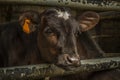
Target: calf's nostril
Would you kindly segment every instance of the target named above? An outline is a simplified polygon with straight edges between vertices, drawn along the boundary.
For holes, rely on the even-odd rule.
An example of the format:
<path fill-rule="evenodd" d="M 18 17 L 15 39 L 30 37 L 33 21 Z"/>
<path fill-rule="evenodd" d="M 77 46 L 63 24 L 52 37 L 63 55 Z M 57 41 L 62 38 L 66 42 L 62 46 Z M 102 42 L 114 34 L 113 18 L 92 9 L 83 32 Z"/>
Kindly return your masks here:
<path fill-rule="evenodd" d="M 66 60 L 70 63 L 72 63 L 72 59 L 71 61 L 70 57 L 66 57 L 68 58 Z"/>

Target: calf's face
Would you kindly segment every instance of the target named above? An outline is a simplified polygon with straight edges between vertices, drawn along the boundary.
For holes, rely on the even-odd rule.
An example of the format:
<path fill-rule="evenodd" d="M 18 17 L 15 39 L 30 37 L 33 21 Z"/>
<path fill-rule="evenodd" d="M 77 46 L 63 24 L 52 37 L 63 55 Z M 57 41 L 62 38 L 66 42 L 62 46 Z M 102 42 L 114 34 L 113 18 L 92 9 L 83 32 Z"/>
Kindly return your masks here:
<path fill-rule="evenodd" d="M 87 17 L 89 18 L 85 18 L 86 14 L 83 15 L 84 18 L 78 21 L 74 19 L 68 11 L 64 10 L 49 9 L 49 10 L 44 11 L 41 15 L 41 25 L 40 30 L 38 34 L 38 46 L 40 50 L 41 54 L 42 57 L 45 62 L 51 63 L 55 63 L 59 65 L 65 65 L 63 66 L 74 65 L 79 65 L 80 63 L 80 53 L 78 53 L 77 42 L 78 42 L 78 38 L 82 31 L 85 31 L 91 28 L 97 23 L 94 22 L 93 24 L 93 18 Z"/>

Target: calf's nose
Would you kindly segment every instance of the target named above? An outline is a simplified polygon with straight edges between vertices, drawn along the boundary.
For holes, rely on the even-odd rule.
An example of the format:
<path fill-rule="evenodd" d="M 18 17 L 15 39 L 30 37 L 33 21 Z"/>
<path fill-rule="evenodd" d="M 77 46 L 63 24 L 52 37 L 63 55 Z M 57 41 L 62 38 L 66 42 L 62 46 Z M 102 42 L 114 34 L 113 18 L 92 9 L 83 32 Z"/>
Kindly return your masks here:
<path fill-rule="evenodd" d="M 79 65 L 80 64 L 80 60 L 78 56 L 69 56 L 68 54 L 66 61 L 67 64 L 70 65 Z"/>
<path fill-rule="evenodd" d="M 62 65 L 65 66 L 63 65 L 67 66 L 71 65 L 72 66 L 76 66 L 80 64 L 80 60 L 79 56 L 71 56 L 67 54 L 62 54 L 62 55 L 58 57 L 58 64 Z"/>

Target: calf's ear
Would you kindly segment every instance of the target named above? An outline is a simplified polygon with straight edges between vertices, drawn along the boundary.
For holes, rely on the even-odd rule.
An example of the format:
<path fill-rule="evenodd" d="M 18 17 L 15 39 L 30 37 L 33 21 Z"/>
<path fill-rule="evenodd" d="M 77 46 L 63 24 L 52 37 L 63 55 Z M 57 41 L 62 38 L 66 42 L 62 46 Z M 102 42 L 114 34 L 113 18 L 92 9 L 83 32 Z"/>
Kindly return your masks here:
<path fill-rule="evenodd" d="M 20 25 L 22 26 L 23 33 L 24 32 L 28 34 L 30 34 L 30 33 L 35 31 L 39 24 L 40 19 L 39 14 L 38 12 L 34 11 L 27 11 L 23 13 L 19 18 Z"/>
<path fill-rule="evenodd" d="M 89 30 L 94 27 L 95 27 L 97 23 L 98 23 L 100 18 L 98 14 L 95 12 L 89 11 L 84 13 L 78 18 L 78 19 L 80 27 L 82 32 Z"/>

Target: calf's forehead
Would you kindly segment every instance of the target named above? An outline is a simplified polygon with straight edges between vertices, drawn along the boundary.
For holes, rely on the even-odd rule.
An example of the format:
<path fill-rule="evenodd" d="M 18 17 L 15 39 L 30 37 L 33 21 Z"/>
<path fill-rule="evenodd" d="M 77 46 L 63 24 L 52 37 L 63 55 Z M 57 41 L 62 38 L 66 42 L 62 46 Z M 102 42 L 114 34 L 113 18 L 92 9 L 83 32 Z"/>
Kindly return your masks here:
<path fill-rule="evenodd" d="M 45 25 L 43 29 L 46 29 L 44 28 L 48 27 L 56 29 L 59 33 L 69 33 L 76 32 L 76 30 L 79 30 L 79 24 L 78 23 L 68 10 L 62 10 L 58 9 L 60 10 L 54 9 L 50 9 L 46 10 L 44 13 L 43 11 L 43 17 L 44 15 L 46 20 L 45 21 L 47 22 L 44 22 L 46 26 Z"/>
<path fill-rule="evenodd" d="M 69 32 L 73 31 L 78 30 L 79 26 L 76 20 L 72 17 L 71 18 L 71 14 L 67 11 L 61 11 L 55 10 L 55 11 L 52 15 L 52 12 L 50 15 L 46 15 L 49 17 L 47 17 L 48 21 L 48 26 L 53 27 L 60 30 L 61 29 L 62 29 L 61 32 L 62 30 L 68 32 Z"/>
<path fill-rule="evenodd" d="M 51 28 L 53 28 L 61 32 L 65 31 L 63 32 L 67 33 L 74 32 L 78 30 L 79 30 L 79 26 L 76 20 L 69 18 L 71 19 L 65 20 L 58 18 L 51 18 L 53 19 L 49 19 L 48 22 L 48 26 Z"/>

